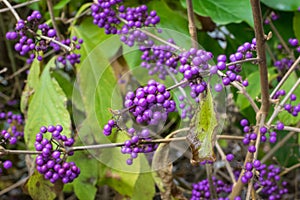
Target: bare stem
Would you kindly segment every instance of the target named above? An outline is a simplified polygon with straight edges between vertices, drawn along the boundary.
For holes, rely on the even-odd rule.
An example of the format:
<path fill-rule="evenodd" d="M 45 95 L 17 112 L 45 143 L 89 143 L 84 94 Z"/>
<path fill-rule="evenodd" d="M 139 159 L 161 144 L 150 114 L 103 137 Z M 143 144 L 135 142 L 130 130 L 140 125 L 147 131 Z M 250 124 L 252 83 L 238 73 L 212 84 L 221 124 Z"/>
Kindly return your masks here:
<path fill-rule="evenodd" d="M 192 45 L 194 48 L 198 48 L 197 29 L 196 31 L 196 29 L 194 17 L 193 5 L 192 0 L 186 0 L 187 9 L 189 25 L 189 32 L 191 36 L 192 40 Z"/>
<path fill-rule="evenodd" d="M 293 170 L 299 167 L 300 167 L 300 163 L 298 163 L 290 167 L 285 169 L 285 170 L 278 175 L 283 176 Z"/>
<path fill-rule="evenodd" d="M 293 53 L 292 52 L 289 47 L 288 47 L 286 43 L 282 37 L 279 33 L 275 26 L 274 25 L 271 19 L 270 20 L 270 16 L 269 18 L 268 16 L 269 24 L 272 30 L 276 36 L 279 40 L 282 45 L 288 54 L 292 57 L 294 57 Z"/>
<path fill-rule="evenodd" d="M 265 36 L 262 21 L 263 23 L 260 5 L 260 1 L 258 0 L 250 0 L 251 4 L 254 22 L 254 27 L 256 42 L 257 57 L 260 59 L 258 65 L 259 63 L 260 80 L 262 104 L 260 110 L 263 113 L 268 113 L 269 109 L 269 98 L 268 77 L 268 71 L 266 63 L 265 42 Z"/>
<path fill-rule="evenodd" d="M 235 184 L 236 182 L 235 177 L 233 173 L 233 171 L 229 163 L 226 159 L 226 156 L 223 151 L 218 142 L 216 141 L 215 145 L 218 151 L 221 156 L 222 159 L 225 163 L 226 168 L 230 176 L 232 183 Z"/>
<path fill-rule="evenodd" d="M 277 85 L 275 89 L 273 91 L 270 96 L 270 98 L 274 98 L 273 97 L 275 94 L 279 89 L 285 82 L 297 66 L 300 62 L 300 55 L 297 59 L 289 69 L 281 80 Z"/>
<path fill-rule="evenodd" d="M 29 1 L 22 3 L 12 6 L 13 10 L 14 9 L 26 6 L 33 3 L 40 1 L 41 0 L 33 0 Z M 8 8 L 2 8 L 4 9 L 0 9 L 0 13 L 6 12 L 11 10 Z"/>
<path fill-rule="evenodd" d="M 76 151 L 85 150 L 100 149 L 111 148 L 120 147 L 124 146 L 124 143 L 109 143 L 107 144 L 88 145 L 84 146 L 77 146 L 68 148 L 67 151 Z M 22 150 L 11 150 L 2 148 L 1 150 L 0 148 L 0 157 L 1 155 L 12 154 L 38 154 L 42 153 L 42 151 Z M 140 144 L 144 144 L 161 143 L 166 143 L 180 141 L 185 141 L 186 139 L 186 137 L 178 137 L 176 138 L 169 138 L 165 139 L 165 138 L 153 140 L 151 141 L 140 141 Z M 217 135 L 217 139 L 221 139 L 230 140 L 234 139 L 237 140 L 242 140 L 243 138 L 238 136 L 222 135 Z"/>
<path fill-rule="evenodd" d="M 54 14 L 53 9 L 52 0 L 47 0 L 47 5 L 49 12 L 52 24 L 57 33 L 58 39 L 61 40 L 60 33 L 59 29 L 56 23 Z"/>
<path fill-rule="evenodd" d="M 70 51 L 68 52 L 72 51 L 72 48 L 64 44 L 59 41 L 58 41 L 53 38 L 48 37 L 43 35 L 39 35 L 40 38 L 44 39 L 59 45 L 60 46 L 64 48 L 68 51 Z"/>
<path fill-rule="evenodd" d="M 2 0 L 4 3 L 12 13 L 17 21 L 21 20 L 20 19 L 19 15 L 18 14 L 15 10 L 11 5 L 8 0 Z"/>
<path fill-rule="evenodd" d="M 212 176 L 212 165 L 210 164 L 206 164 L 205 167 L 206 167 L 206 171 L 207 177 L 209 184 L 209 190 L 211 195 L 210 198 L 212 200 L 217 199 L 217 195 L 215 189 L 215 187 L 213 183 Z"/>
<path fill-rule="evenodd" d="M 253 62 L 261 60 L 258 58 L 249 58 L 247 59 L 241 60 L 229 63 L 226 64 L 227 67 L 233 65 L 240 64 L 248 62 Z"/>

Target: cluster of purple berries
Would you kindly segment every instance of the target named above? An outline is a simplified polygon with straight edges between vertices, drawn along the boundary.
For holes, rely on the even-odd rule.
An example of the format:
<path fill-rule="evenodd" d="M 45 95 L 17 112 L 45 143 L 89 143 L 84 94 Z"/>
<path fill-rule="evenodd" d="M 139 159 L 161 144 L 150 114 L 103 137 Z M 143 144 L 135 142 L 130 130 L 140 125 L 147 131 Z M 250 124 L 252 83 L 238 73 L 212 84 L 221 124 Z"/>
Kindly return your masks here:
<path fill-rule="evenodd" d="M 35 148 L 37 151 L 41 151 L 41 154 L 36 157 L 36 164 L 38 172 L 44 175 L 45 179 L 50 180 L 51 183 L 55 183 L 57 180 L 61 179 L 63 183 L 69 183 L 73 181 L 80 174 L 80 170 L 74 162 L 66 162 L 66 157 L 73 155 L 73 152 L 64 153 L 66 151 L 59 151 L 67 147 L 71 147 L 74 143 L 74 138 L 68 138 L 64 135 L 61 134 L 63 128 L 61 125 L 53 126 L 51 125 L 47 127 L 42 126 L 39 133 L 37 133 L 36 137 Z M 51 139 L 44 138 L 45 133 L 51 133 Z"/>
<path fill-rule="evenodd" d="M 129 157 L 126 162 L 129 166 L 130 165 L 133 163 L 133 159 L 137 158 L 139 153 L 150 153 L 156 150 L 158 146 L 158 144 L 152 143 L 141 143 L 141 141 L 150 141 L 152 140 L 149 129 L 145 128 L 138 132 L 133 128 L 129 128 L 127 132 L 131 138 L 130 139 L 125 141 L 124 144 L 124 145 L 121 149 L 121 153 L 130 155 L 130 159 Z"/>
<path fill-rule="evenodd" d="M 276 167 L 272 164 L 267 167 L 267 165 L 266 164 L 262 164 L 259 160 L 255 160 L 253 163 L 249 162 L 246 163 L 245 167 L 245 171 L 241 178 L 242 183 L 247 184 L 249 181 L 254 175 L 252 171 L 254 167 L 256 171 L 256 175 L 258 179 L 254 184 L 254 189 L 257 190 L 261 188 L 260 194 L 262 197 L 266 196 L 270 200 L 277 200 L 281 199 L 284 194 L 288 193 L 288 189 L 286 188 L 287 184 L 284 180 L 280 185 L 280 179 L 281 179 L 279 175 L 281 171 L 279 167 Z"/>
<path fill-rule="evenodd" d="M 122 0 L 115 0 L 111 1 L 107 0 L 97 0 L 99 1 L 91 6 L 92 16 L 94 18 L 93 23 L 97 25 L 98 27 L 103 28 L 105 29 L 105 33 L 108 34 L 117 34 L 117 29 L 116 25 L 121 23 L 120 18 L 119 20 L 118 15 L 114 8 L 117 4 L 122 2 Z"/>
<path fill-rule="evenodd" d="M 242 77 L 237 74 L 241 72 L 241 64 L 237 64 L 226 66 L 226 63 L 227 59 L 226 55 L 220 54 L 217 58 L 217 65 L 211 67 L 210 72 L 212 74 L 216 74 L 218 70 L 223 71 L 227 69 L 226 74 L 222 79 L 222 84 L 225 86 L 229 85 L 231 82 L 236 81 L 240 82 L 244 87 L 248 87 L 248 81 L 246 80 L 242 80 Z M 234 62 L 242 60 L 251 58 L 253 57 L 253 53 L 256 49 L 256 39 L 254 38 L 251 43 L 247 42 L 246 42 L 242 45 L 241 45 L 237 48 L 237 52 L 229 56 L 229 60 L 230 62 Z M 221 86 L 216 86 L 214 90 L 218 91 L 222 89 Z"/>
<path fill-rule="evenodd" d="M 179 72 L 183 74 L 183 78 L 184 80 L 188 80 L 190 88 L 191 88 L 190 96 L 197 101 L 198 97 L 198 95 L 206 90 L 207 86 L 206 82 L 203 79 L 202 73 L 206 74 L 206 70 L 210 69 L 209 68 L 208 62 L 211 60 L 213 56 L 211 52 L 206 52 L 206 51 L 194 48 L 192 48 L 188 51 L 184 52 L 179 55 L 180 57 L 180 64 L 181 64 L 178 69 Z"/>
<path fill-rule="evenodd" d="M 267 197 L 270 200 L 278 200 L 283 199 L 283 195 L 288 193 L 287 182 L 283 181 L 281 183 L 280 179 L 281 179 L 280 175 L 279 175 L 281 171 L 279 167 L 276 167 L 272 164 L 267 167 L 265 164 L 261 164 L 260 166 L 256 165 L 254 160 L 253 167 L 255 167 L 259 174 L 258 177 L 258 182 L 254 183 L 254 189 L 256 190 L 260 188 L 262 188 L 261 192 L 261 196 Z"/>
<path fill-rule="evenodd" d="M 99 0 L 91 6 L 92 16 L 94 18 L 93 23 L 99 27 L 105 29 L 105 34 L 128 34 L 129 30 L 137 28 L 141 28 L 145 26 L 153 26 L 159 23 L 160 19 L 157 15 L 155 11 L 148 11 L 148 7 L 146 5 L 142 5 L 137 7 L 126 7 L 123 5 L 117 5 L 123 1 L 121 0 Z M 121 25 L 122 21 L 125 23 Z"/>
<path fill-rule="evenodd" d="M 62 51 L 62 47 L 56 43 L 51 40 L 55 40 L 58 41 L 56 30 L 50 27 L 45 23 L 41 24 L 40 22 L 42 18 L 42 16 L 39 11 L 33 11 L 27 18 L 26 20 L 19 20 L 16 25 L 15 31 L 5 33 L 8 40 L 15 40 L 19 38 L 18 42 L 15 44 L 14 49 L 22 56 L 28 55 L 27 63 L 29 64 L 33 62 L 35 58 L 39 61 L 43 59 L 42 55 L 50 51 L 51 47 L 57 54 L 63 52 L 61 56 L 58 57 L 58 61 L 64 64 L 66 64 L 65 60 L 69 60 L 72 66 L 73 65 L 80 62 L 80 55 L 70 52 L 66 52 Z M 75 39 L 73 43 L 78 42 L 75 45 L 74 43 L 76 49 L 80 49 L 80 45 L 84 41 Z M 71 43 L 69 39 L 60 42 L 68 46 L 72 44 Z M 41 35 L 50 38 L 49 40 L 41 37 L 36 33 L 41 30 Z"/>
<path fill-rule="evenodd" d="M 208 187 L 210 187 L 207 179 L 205 179 L 197 183 L 193 184 L 192 196 L 191 196 L 190 200 L 198 200 L 202 199 L 207 200 L 211 199 L 210 188 Z M 215 177 L 213 175 L 212 179 L 214 188 L 218 196 L 218 200 L 229 200 L 229 198 L 224 197 L 227 196 L 231 191 L 232 190 L 232 186 L 225 183 L 221 180 L 219 180 Z M 238 200 L 242 199 L 239 197 L 237 197 L 233 200 Z"/>
<path fill-rule="evenodd" d="M 119 7 L 119 17 L 126 21 L 126 23 L 122 28 L 122 34 L 124 28 L 130 29 L 139 28 L 145 27 L 154 26 L 160 22 L 160 18 L 157 15 L 156 11 L 153 10 L 149 12 L 148 9 L 149 8 L 145 5 L 143 5 L 136 7 L 126 7 L 122 5 L 122 6 Z"/>
<path fill-rule="evenodd" d="M 17 143 L 18 139 L 22 139 L 24 135 L 23 128 L 23 124 L 24 122 L 22 116 L 19 114 L 14 114 L 11 112 L 4 113 L 6 112 L 1 112 L 0 115 L 0 119 L 1 121 L 4 120 L 3 123 L 7 123 L 9 127 L 7 129 L 3 129 L 1 132 L 0 139 L 0 143 L 1 145 L 5 144 L 9 142 L 9 144 L 14 145 Z M 6 126 L 5 124 L 4 127 Z"/>
<path fill-rule="evenodd" d="M 300 103 L 295 103 L 296 99 L 297 101 L 297 96 L 295 94 L 291 94 L 290 97 L 289 102 L 284 105 L 284 109 L 293 116 L 296 117 L 297 117 L 299 112 L 300 112 Z M 273 99 L 278 99 L 281 95 L 283 98 L 286 94 L 285 90 L 278 90 L 273 97 Z"/>
<path fill-rule="evenodd" d="M 58 56 L 57 61 L 63 64 L 64 65 L 68 64 L 66 63 L 69 62 L 73 67 L 75 64 L 79 64 L 80 62 L 81 55 L 78 53 L 71 52 L 67 52 L 62 55 Z M 73 35 L 72 40 L 68 39 L 60 41 L 67 46 L 72 46 L 72 45 L 77 49 L 79 50 L 81 47 L 82 42 L 83 44 L 83 40 L 80 38 L 79 40 L 75 35 L 74 37 Z M 59 50 L 59 46 L 56 44 L 54 45 L 56 46 L 55 48 Z"/>
<path fill-rule="evenodd" d="M 278 80 L 280 80 L 282 75 L 291 67 L 295 60 L 291 57 L 290 52 L 287 52 L 286 49 L 284 49 L 282 44 L 278 44 L 277 46 L 278 52 L 276 53 L 277 59 L 273 64 L 277 69 L 280 73 L 281 72 L 278 78 Z M 296 53 L 294 54 L 300 53 L 300 45 L 298 39 L 294 38 L 289 38 L 288 40 L 288 44 L 289 42 L 291 52 Z"/>
<path fill-rule="evenodd" d="M 5 129 L 1 130 L 0 135 L 0 146 L 6 146 L 7 144 L 14 145 L 18 142 L 18 140 L 22 139 L 24 135 L 23 128 L 24 122 L 22 116 L 19 114 L 14 114 L 10 111 L 11 112 L 0 112 L 0 120 L 2 124 L 3 122 L 3 127 L 5 127 Z M 4 161 L 0 161 L 4 169 L 8 169 L 12 167 L 12 163 L 9 159 Z M 3 170 L 0 166 L 0 174 L 2 174 Z"/>
<path fill-rule="evenodd" d="M 151 125 L 156 125 L 163 121 L 163 122 L 167 119 L 168 113 L 175 111 L 176 105 L 175 101 L 170 99 L 171 95 L 169 91 L 166 89 L 165 85 L 159 83 L 153 80 L 149 80 L 147 85 L 143 87 L 137 88 L 135 92 L 131 92 L 131 91 L 126 94 L 125 101 L 124 105 L 134 117 L 138 124 Z"/>
<path fill-rule="evenodd" d="M 177 69 L 179 58 L 177 54 L 176 56 L 176 49 L 168 45 L 155 45 L 153 41 L 149 39 L 146 44 L 142 44 L 139 46 L 139 50 L 143 52 L 141 59 L 144 61 L 141 63 L 141 67 L 148 69 L 148 73 L 149 75 L 153 75 L 158 74 L 159 79 L 165 80 L 165 77 L 169 74 L 168 70 L 173 73 L 176 74 L 178 73 Z M 175 44 L 174 40 L 169 38 L 168 42 L 172 44 Z"/>
<path fill-rule="evenodd" d="M 275 21 L 279 19 L 279 15 L 278 15 L 273 11 L 272 11 L 269 16 L 271 17 L 269 18 L 264 20 L 264 24 L 270 24 L 270 20 Z"/>

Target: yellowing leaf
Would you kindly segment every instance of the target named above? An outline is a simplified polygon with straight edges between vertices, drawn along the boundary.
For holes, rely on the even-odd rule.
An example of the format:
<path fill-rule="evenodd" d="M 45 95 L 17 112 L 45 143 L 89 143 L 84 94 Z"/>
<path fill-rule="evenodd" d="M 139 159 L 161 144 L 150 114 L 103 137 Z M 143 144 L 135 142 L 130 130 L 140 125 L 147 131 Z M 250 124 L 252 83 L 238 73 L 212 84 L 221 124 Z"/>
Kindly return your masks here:
<path fill-rule="evenodd" d="M 190 146 L 192 150 L 193 156 L 191 162 L 192 164 L 196 164 L 205 160 L 214 161 L 215 157 L 213 149 L 215 140 L 217 127 L 218 125 L 212 95 L 209 88 L 206 93 L 200 100 L 199 106 L 197 110 L 194 115 L 190 124 L 190 133 L 188 134 L 187 139 L 190 143 Z"/>

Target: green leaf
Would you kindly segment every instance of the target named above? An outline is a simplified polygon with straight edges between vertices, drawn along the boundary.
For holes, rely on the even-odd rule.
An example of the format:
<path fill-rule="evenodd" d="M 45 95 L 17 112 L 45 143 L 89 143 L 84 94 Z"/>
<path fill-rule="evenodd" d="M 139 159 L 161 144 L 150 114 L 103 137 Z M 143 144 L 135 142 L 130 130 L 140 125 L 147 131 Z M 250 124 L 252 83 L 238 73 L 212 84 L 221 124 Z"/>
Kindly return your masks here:
<path fill-rule="evenodd" d="M 40 62 L 35 59 L 30 68 L 27 80 L 27 84 L 26 84 L 25 88 L 22 93 L 21 102 L 20 108 L 22 113 L 25 113 L 27 107 L 29 103 L 30 98 L 35 91 L 38 85 L 39 85 L 40 67 Z"/>
<path fill-rule="evenodd" d="M 300 1 L 298 0 L 289 0 L 285 1 L 281 0 L 261 0 L 261 2 L 270 7 L 277 10 L 286 11 L 297 11 L 297 10 L 300 6 Z"/>
<path fill-rule="evenodd" d="M 248 82 L 249 82 L 249 86 L 247 86 L 246 90 L 252 98 L 253 99 L 255 99 L 260 93 L 260 82 L 258 81 L 259 79 L 259 71 L 257 71 L 255 72 L 250 74 L 247 78 Z M 239 93 L 236 101 L 237 105 L 241 111 L 242 110 L 243 110 L 250 106 L 250 104 L 249 102 L 244 95 L 240 94 Z"/>
<path fill-rule="evenodd" d="M 54 6 L 53 7 L 54 10 L 59 10 L 65 7 L 71 0 L 61 0 Z"/>
<path fill-rule="evenodd" d="M 300 12 L 295 12 L 293 19 L 293 27 L 296 38 L 300 41 Z"/>
<path fill-rule="evenodd" d="M 147 3 L 147 5 L 149 8 L 149 10 L 155 10 L 160 18 L 160 23 L 156 27 L 165 28 L 178 31 L 183 34 L 189 35 L 188 27 L 188 23 L 187 19 L 180 15 L 169 7 L 168 6 L 164 1 L 158 0 L 152 0 Z M 174 40 L 177 42 L 175 38 Z"/>
<path fill-rule="evenodd" d="M 252 16 L 252 12 L 251 8 L 250 1 L 246 0 L 229 0 L 231 1 L 225 0 L 200 0 L 202 1 L 196 0 L 192 0 L 193 4 L 194 12 L 202 16 L 209 16 L 216 23 L 224 25 L 226 24 L 233 23 L 239 23 L 243 21 L 247 22 L 252 28 L 254 25 Z M 182 3 L 185 8 L 186 6 L 186 2 L 185 0 L 181 0 L 181 4 Z"/>
<path fill-rule="evenodd" d="M 200 100 L 199 106 L 192 119 L 190 125 L 190 132 L 187 137 L 187 138 L 191 145 L 192 151 L 193 156 L 191 162 L 196 164 L 197 163 L 206 160 L 211 160 L 211 161 L 215 160 L 215 156 L 213 151 L 216 134 L 216 132 L 218 125 L 217 119 L 214 106 L 212 95 L 209 89 L 203 98 L 202 96 Z"/>
<path fill-rule="evenodd" d="M 25 184 L 24 189 L 25 187 L 26 192 L 30 195 L 33 200 L 50 200 L 55 199 L 55 198 L 59 193 L 62 189 L 63 185 L 62 183 L 58 183 L 52 184 L 49 180 L 45 180 L 43 176 L 38 172 L 35 170 L 34 172 L 29 178 Z"/>
<path fill-rule="evenodd" d="M 83 4 L 76 12 L 76 15 L 74 16 L 74 20 L 71 25 L 70 27 L 72 27 L 76 24 L 77 20 L 82 13 L 83 12 L 87 9 L 89 9 L 89 7 L 93 4 L 91 3 L 87 3 Z"/>
<path fill-rule="evenodd" d="M 98 175 L 98 160 L 95 159 L 92 155 L 87 152 L 77 152 L 69 159 L 72 161 L 76 163 L 76 164 L 80 169 L 80 175 L 76 178 L 72 184 L 77 198 L 81 200 L 91 200 L 95 199 L 96 191 L 97 193 L 96 183 Z"/>
<path fill-rule="evenodd" d="M 35 136 L 38 133 L 41 126 L 55 125 L 58 124 L 62 125 L 64 129 L 63 134 L 69 136 L 70 136 L 70 129 L 71 122 L 69 114 L 66 108 L 66 97 L 56 80 L 52 78 L 51 79 L 50 68 L 54 66 L 55 58 L 52 58 L 46 66 L 41 75 L 39 83 L 37 87 L 34 95 L 29 105 L 28 110 L 28 116 L 27 121 L 25 127 L 24 135 L 26 143 L 29 149 L 32 150 L 34 149 Z"/>
<path fill-rule="evenodd" d="M 141 168 L 141 164 L 144 164 L 147 166 L 147 162 L 141 163 L 141 157 L 144 155 L 139 155 L 133 162 L 130 166 L 126 164 L 126 160 L 131 156 L 125 155 L 121 153 L 120 148 L 113 148 L 111 149 L 103 149 L 101 156 L 101 162 L 107 166 L 107 169 L 103 175 L 101 176 L 106 178 L 101 180 L 101 184 L 106 184 L 113 188 L 121 194 L 123 195 L 132 196 L 135 186 L 137 180 L 139 176 L 139 173 Z M 129 138 L 125 132 L 119 131 L 115 142 L 123 142 Z"/>
<path fill-rule="evenodd" d="M 138 178 L 135 184 L 134 191 L 131 199 L 134 200 L 141 200 L 146 199 L 144 200 L 152 199 L 153 196 L 154 198 L 155 192 L 155 183 L 151 172 L 146 172 L 148 173 L 140 173 Z M 143 167 L 144 165 L 140 166 Z"/>

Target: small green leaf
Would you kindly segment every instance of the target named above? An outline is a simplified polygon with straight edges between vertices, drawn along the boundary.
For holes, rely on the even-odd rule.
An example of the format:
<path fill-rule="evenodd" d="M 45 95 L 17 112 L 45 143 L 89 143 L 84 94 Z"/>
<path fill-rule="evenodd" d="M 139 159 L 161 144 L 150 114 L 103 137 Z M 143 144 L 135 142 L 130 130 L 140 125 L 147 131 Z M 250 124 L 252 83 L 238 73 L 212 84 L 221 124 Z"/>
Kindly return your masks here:
<path fill-rule="evenodd" d="M 250 1 L 246 0 L 229 0 L 231 1 L 225 0 L 200 0 L 202 1 L 197 0 L 193 0 L 193 7 L 196 14 L 203 16 L 207 16 L 211 17 L 213 21 L 219 24 L 239 23 L 243 21 L 247 22 L 252 28 L 254 25 L 252 16 L 252 12 L 251 8 Z M 185 0 L 181 0 L 181 4 L 182 3 L 185 8 L 186 6 L 186 2 Z"/>
<path fill-rule="evenodd" d="M 54 10 L 59 10 L 65 7 L 71 0 L 61 0 L 54 6 L 53 7 Z"/>
<path fill-rule="evenodd" d="M 51 79 L 50 68 L 55 65 L 55 58 L 52 58 L 46 66 L 42 73 L 38 86 L 36 86 L 36 90 L 30 103 L 28 109 L 28 117 L 26 122 L 24 135 L 26 143 L 29 149 L 32 150 L 34 149 L 35 136 L 38 133 L 41 126 L 55 125 L 58 124 L 62 125 L 64 129 L 63 134 L 69 136 L 70 136 L 70 130 L 69 130 L 71 123 L 70 117 L 67 109 L 66 108 L 66 97 L 56 80 L 52 77 Z"/>
<path fill-rule="evenodd" d="M 297 10 L 300 6 L 300 1 L 298 0 L 285 0 L 287 1 L 279 0 L 261 0 L 261 2 L 270 7 L 277 10 L 286 11 L 297 11 Z"/>
<path fill-rule="evenodd" d="M 295 12 L 293 19 L 293 27 L 295 35 L 298 40 L 300 40 L 300 12 Z"/>
<path fill-rule="evenodd" d="M 218 125 L 217 119 L 214 106 L 212 95 L 208 88 L 206 95 L 205 93 L 203 98 L 202 96 L 200 100 L 199 106 L 192 119 L 190 125 L 190 132 L 187 137 L 187 139 L 190 143 L 192 150 L 193 157 L 191 161 L 192 165 L 205 160 L 211 160 L 211 161 L 215 160 L 215 156 L 213 151 L 216 134 L 216 132 Z"/>
<path fill-rule="evenodd" d="M 27 181 L 24 186 L 25 191 L 26 190 L 33 200 L 50 200 L 55 199 L 55 198 L 63 188 L 63 184 L 61 182 L 57 182 L 54 184 L 52 184 L 49 180 L 45 180 L 43 176 L 35 170 L 33 174 L 31 175 Z"/>
<path fill-rule="evenodd" d="M 99 161 L 92 156 L 92 155 L 87 152 L 77 152 L 69 159 L 74 162 L 75 162 L 78 167 L 79 167 L 81 172 L 79 176 L 75 179 L 73 183 L 74 191 L 76 195 L 77 198 L 81 200 L 91 200 L 95 199 L 96 191 L 97 193 L 96 183 L 98 175 L 98 163 Z"/>

